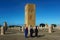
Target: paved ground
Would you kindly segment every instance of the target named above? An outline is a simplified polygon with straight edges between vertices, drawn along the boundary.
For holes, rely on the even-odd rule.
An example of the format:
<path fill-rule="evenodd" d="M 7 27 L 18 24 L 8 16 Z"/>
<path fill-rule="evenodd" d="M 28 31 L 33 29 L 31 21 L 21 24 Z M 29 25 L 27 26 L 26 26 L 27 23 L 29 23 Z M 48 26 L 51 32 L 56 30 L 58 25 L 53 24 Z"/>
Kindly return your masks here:
<path fill-rule="evenodd" d="M 34 37 L 30 38 L 32 37 L 24 38 L 24 33 L 14 30 L 8 30 L 5 35 L 0 35 L 0 40 L 60 40 L 60 30 L 53 30 L 56 31 L 50 34 L 47 32 L 45 32 L 39 31 L 39 37 Z"/>

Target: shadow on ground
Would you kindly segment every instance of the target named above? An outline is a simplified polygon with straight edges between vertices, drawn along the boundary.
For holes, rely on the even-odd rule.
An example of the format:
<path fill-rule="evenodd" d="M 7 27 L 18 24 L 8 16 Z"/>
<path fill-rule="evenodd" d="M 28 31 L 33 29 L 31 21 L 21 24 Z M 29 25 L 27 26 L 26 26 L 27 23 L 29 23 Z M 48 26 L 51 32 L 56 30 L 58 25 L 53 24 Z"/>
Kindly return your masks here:
<path fill-rule="evenodd" d="M 46 36 L 44 35 L 40 35 L 36 36 L 32 36 L 32 38 L 37 37 L 37 38 Z M 30 38 L 30 36 L 26 37 L 29 38 Z"/>

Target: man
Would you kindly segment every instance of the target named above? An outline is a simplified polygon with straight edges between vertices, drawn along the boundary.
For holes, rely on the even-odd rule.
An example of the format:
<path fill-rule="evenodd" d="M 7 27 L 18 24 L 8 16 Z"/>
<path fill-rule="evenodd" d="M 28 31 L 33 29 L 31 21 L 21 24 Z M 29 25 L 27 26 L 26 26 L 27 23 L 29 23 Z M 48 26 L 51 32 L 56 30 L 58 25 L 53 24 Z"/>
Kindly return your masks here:
<path fill-rule="evenodd" d="M 37 38 L 38 34 L 38 30 L 36 25 L 35 31 L 35 35 Z"/>
<path fill-rule="evenodd" d="M 34 31 L 31 25 L 30 32 L 30 37 L 33 37 L 33 33 Z"/>

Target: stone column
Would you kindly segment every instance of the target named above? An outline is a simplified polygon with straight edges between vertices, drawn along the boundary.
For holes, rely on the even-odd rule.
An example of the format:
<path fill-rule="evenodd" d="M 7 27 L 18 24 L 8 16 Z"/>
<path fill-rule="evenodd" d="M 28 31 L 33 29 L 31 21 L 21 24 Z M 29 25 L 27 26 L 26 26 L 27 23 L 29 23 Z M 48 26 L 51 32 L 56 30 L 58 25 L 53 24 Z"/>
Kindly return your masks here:
<path fill-rule="evenodd" d="M 44 27 L 40 26 L 42 30 L 42 28 Z"/>
<path fill-rule="evenodd" d="M 50 33 L 52 33 L 52 29 L 50 25 L 48 31 Z"/>
<path fill-rule="evenodd" d="M 38 26 L 38 32 L 40 30 L 40 26 Z"/>
<path fill-rule="evenodd" d="M 48 28 L 48 24 L 45 24 L 45 28 Z"/>
<path fill-rule="evenodd" d="M 1 27 L 1 35 L 4 35 L 5 34 L 4 27 Z"/>
<path fill-rule="evenodd" d="M 24 32 L 24 29 L 22 25 L 22 32 Z"/>
<path fill-rule="evenodd" d="M 3 24 L 4 27 L 5 32 L 7 29 L 7 22 L 4 22 L 4 26 Z"/>
<path fill-rule="evenodd" d="M 48 24 L 45 24 L 46 32 L 48 31 Z"/>
<path fill-rule="evenodd" d="M 20 32 L 20 28 L 19 26 L 19 30 Z"/>
<path fill-rule="evenodd" d="M 51 26 L 52 32 L 54 27 L 52 24 Z"/>

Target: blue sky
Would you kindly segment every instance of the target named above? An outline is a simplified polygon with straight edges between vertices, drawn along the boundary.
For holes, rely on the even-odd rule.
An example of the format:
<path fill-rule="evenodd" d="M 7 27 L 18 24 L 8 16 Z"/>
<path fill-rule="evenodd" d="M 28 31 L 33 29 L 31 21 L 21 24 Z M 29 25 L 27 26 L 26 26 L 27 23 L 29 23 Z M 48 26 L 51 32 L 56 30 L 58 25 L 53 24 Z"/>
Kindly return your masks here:
<path fill-rule="evenodd" d="M 8 24 L 9 25 L 19 25 L 24 24 L 24 19 L 25 9 L 25 5 L 28 3 L 32 3 L 36 5 L 36 25 L 40 24 L 41 23 L 54 24 L 52 23 L 56 24 L 60 24 L 60 0 L 0 0 L 0 24 L 4 24 L 3 23 L 5 20 Z"/>

